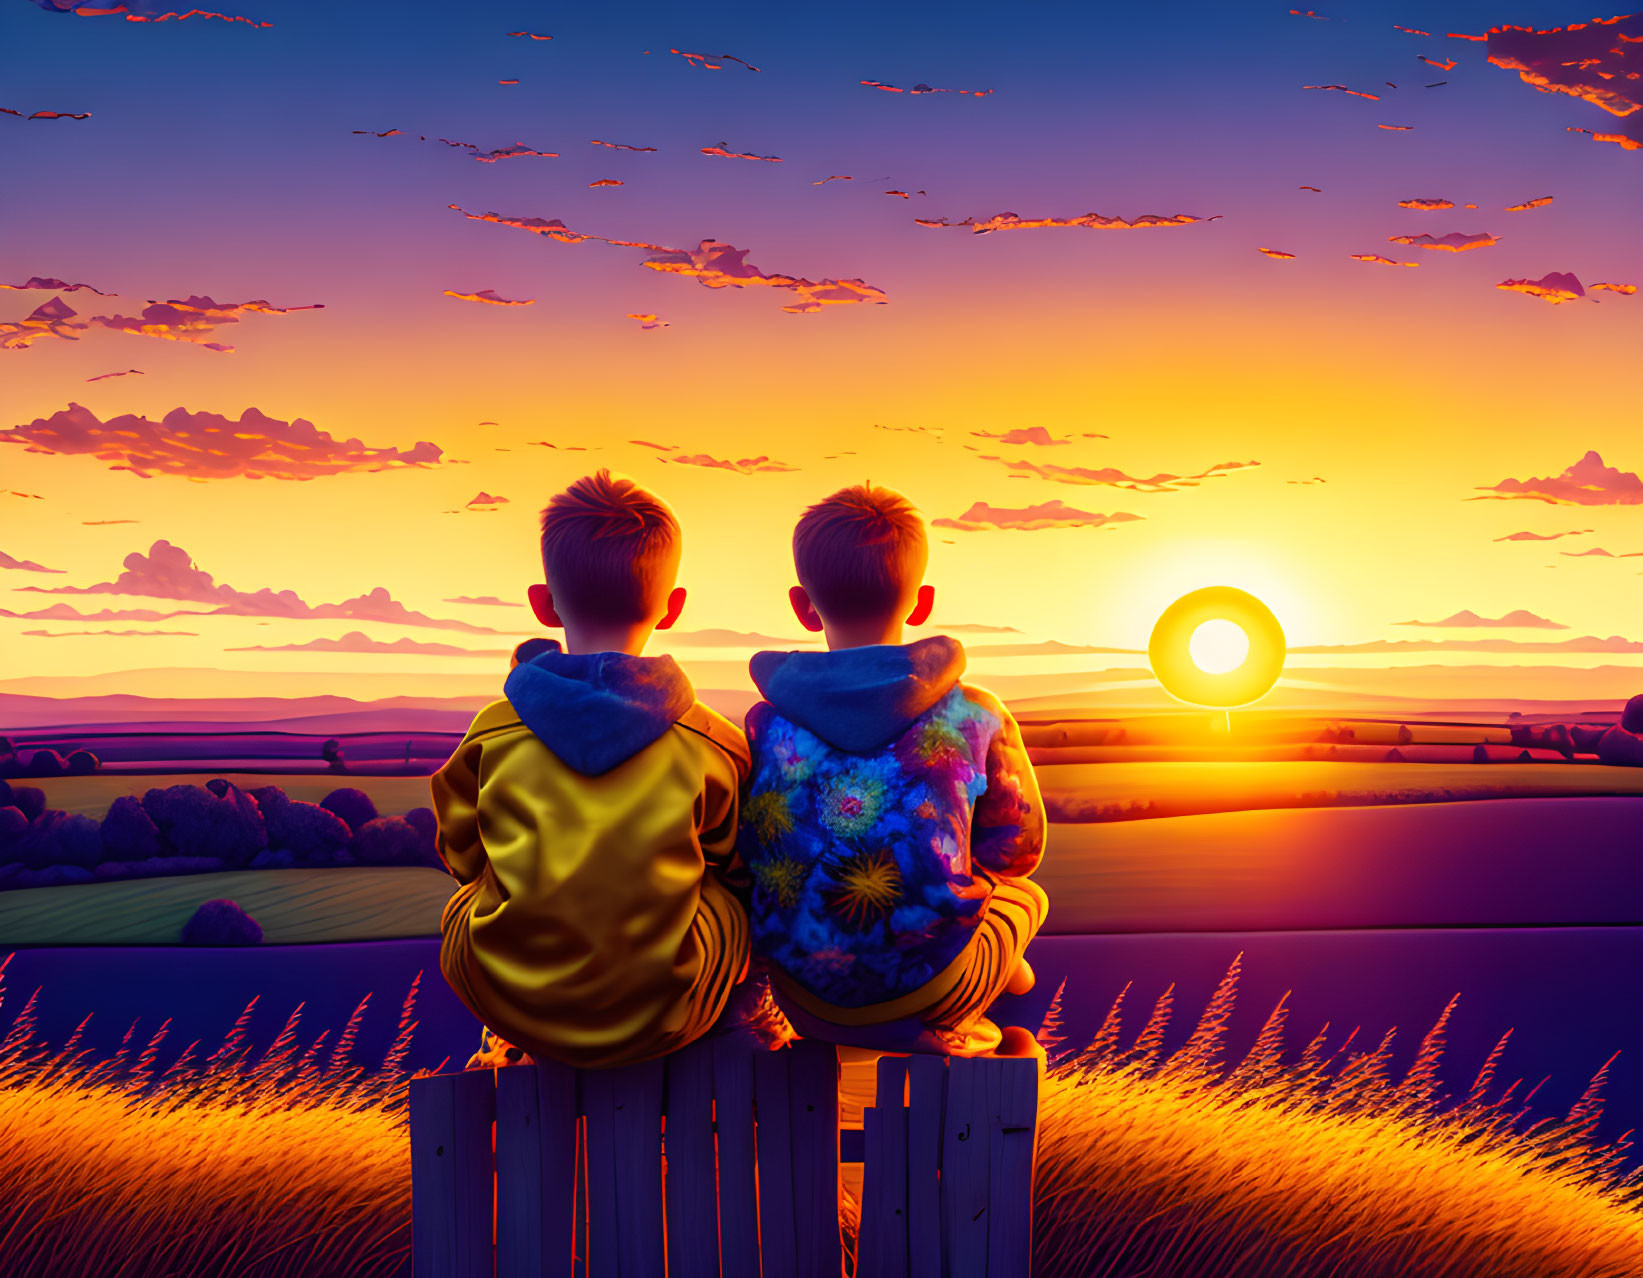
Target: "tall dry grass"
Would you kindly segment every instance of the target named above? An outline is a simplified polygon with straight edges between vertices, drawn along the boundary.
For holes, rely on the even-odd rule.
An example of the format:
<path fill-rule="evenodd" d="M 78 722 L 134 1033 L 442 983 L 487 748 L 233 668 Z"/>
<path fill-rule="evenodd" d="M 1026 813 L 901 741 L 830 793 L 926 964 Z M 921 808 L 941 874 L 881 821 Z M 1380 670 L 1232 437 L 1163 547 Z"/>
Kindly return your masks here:
<path fill-rule="evenodd" d="M 1643 1225 L 1638 1178 L 1620 1176 L 1626 1145 L 1593 1146 L 1603 1071 L 1563 1123 L 1528 1125 L 1514 1085 L 1496 1095 L 1497 1045 L 1467 1096 L 1446 1108 L 1435 1087 L 1448 1010 L 1423 1041 L 1414 1066 L 1396 1083 L 1387 1074 L 1390 1038 L 1369 1051 L 1324 1053 L 1322 1033 L 1290 1064 L 1281 1063 L 1285 1010 L 1280 1002 L 1249 1054 L 1235 1064 L 1223 1061 L 1223 1038 L 1236 991 L 1236 962 L 1183 1047 L 1166 1058 L 1161 1049 L 1171 1008 L 1167 993 L 1133 1043 L 1119 1043 L 1117 1004 L 1090 1046 L 1053 1066 L 1042 1091 L 1035 1245 L 1039 1278 L 1365 1278 L 1497 1275 L 1548 1278 L 1643 1275 Z M 414 983 L 387 1059 L 371 1068 L 352 1059 L 363 1005 L 338 1037 L 299 1046 L 300 1007 L 267 1052 L 254 1058 L 245 1041 L 250 1009 L 209 1056 L 192 1045 L 169 1070 L 155 1068 L 166 1030 L 97 1064 L 73 1040 L 53 1052 L 38 1042 L 32 997 L 0 1045 L 0 1277 L 13 1278 L 284 1278 L 407 1273 L 410 1197 L 404 1066 L 414 1025 Z"/>
<path fill-rule="evenodd" d="M 8 1278 L 279 1278 L 400 1274 L 409 1269 L 409 1153 L 405 1127 L 404 1063 L 414 1025 L 415 982 L 402 1007 L 398 1034 L 384 1062 L 370 1069 L 352 1059 L 364 1002 L 332 1043 L 325 1033 L 303 1050 L 298 1047 L 299 1006 L 269 1049 L 254 1061 L 246 1044 L 249 1006 L 222 1044 L 206 1055 L 194 1044 L 163 1074 L 155 1068 L 167 1025 L 143 1043 L 129 1034 L 117 1057 L 92 1064 L 75 1037 L 52 1053 L 35 1036 L 35 997 L 30 998 L 0 1046 L 0 1274 Z"/>
<path fill-rule="evenodd" d="M 1234 1003 L 1239 966 L 1235 960 L 1184 1046 L 1166 1058 L 1160 1053 L 1173 999 L 1167 990 L 1132 1044 L 1119 1045 L 1119 997 L 1090 1046 L 1052 1067 L 1042 1092 L 1035 1218 L 1035 1272 L 1057 1278 L 1207 1278 L 1224 1275 L 1258 1278 L 1477 1278 L 1604 1278 L 1643 1275 L 1643 1215 L 1639 1174 L 1621 1175 L 1629 1144 L 1593 1145 L 1607 1063 L 1563 1122 L 1529 1123 L 1516 1083 L 1496 1093 L 1495 1074 L 1507 1037 L 1496 1044 L 1465 1098 L 1440 1098 L 1435 1085 L 1453 1001 L 1425 1037 L 1407 1074 L 1396 1082 L 1388 1074 L 1391 1032 L 1373 1050 L 1324 1052 L 1325 1027 L 1290 1065 L 1281 1062 L 1286 1011 L 1281 999 L 1248 1054 L 1235 1064 L 1223 1060 L 1224 1035 Z M 1053 1009 L 1049 1046 L 1057 1049 Z"/>

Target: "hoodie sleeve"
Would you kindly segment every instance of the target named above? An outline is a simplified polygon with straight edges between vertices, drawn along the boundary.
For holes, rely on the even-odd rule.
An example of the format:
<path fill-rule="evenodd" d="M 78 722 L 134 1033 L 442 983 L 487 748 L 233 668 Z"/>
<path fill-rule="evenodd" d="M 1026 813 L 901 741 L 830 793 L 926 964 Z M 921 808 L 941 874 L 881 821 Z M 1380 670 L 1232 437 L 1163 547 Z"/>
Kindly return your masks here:
<path fill-rule="evenodd" d="M 1036 777 L 1015 719 L 995 696 L 982 690 L 966 688 L 966 694 L 1000 719 L 1000 727 L 990 741 L 986 761 L 987 788 L 975 804 L 972 821 L 971 862 L 992 874 L 1023 879 L 1033 873 L 1042 858 L 1046 833 L 1046 817 Z"/>
<path fill-rule="evenodd" d="M 682 725 L 707 740 L 702 785 L 697 801 L 697 830 L 704 858 L 709 868 L 717 872 L 722 880 L 733 886 L 747 875 L 735 852 L 741 791 L 751 767 L 745 736 L 735 725 L 699 703 L 679 721 Z"/>
<path fill-rule="evenodd" d="M 438 824 L 436 848 L 447 869 L 460 883 L 467 884 L 480 876 L 486 864 L 486 854 L 480 837 L 478 814 L 480 760 L 484 741 L 501 727 L 516 726 L 518 721 L 507 702 L 503 701 L 489 706 L 477 716 L 451 757 L 433 776 L 430 783 L 432 802 Z"/>

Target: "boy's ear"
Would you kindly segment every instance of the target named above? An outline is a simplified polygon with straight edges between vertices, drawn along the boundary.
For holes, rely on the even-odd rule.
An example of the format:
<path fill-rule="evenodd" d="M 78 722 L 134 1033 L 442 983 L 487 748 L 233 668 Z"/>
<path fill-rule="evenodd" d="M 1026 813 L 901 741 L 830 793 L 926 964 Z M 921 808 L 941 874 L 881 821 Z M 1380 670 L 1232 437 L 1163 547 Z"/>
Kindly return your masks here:
<path fill-rule="evenodd" d="M 926 584 L 919 587 L 915 605 L 912 611 L 905 620 L 905 624 L 912 626 L 918 626 L 924 624 L 929 618 L 933 609 L 935 598 L 935 594 L 933 586 Z"/>
<path fill-rule="evenodd" d="M 536 583 L 529 586 L 527 596 L 531 608 L 538 621 L 545 627 L 554 628 L 561 628 L 564 624 L 555 609 L 549 587 L 544 583 Z"/>
<path fill-rule="evenodd" d="M 664 630 L 671 628 L 680 616 L 686 601 L 687 595 L 686 587 L 676 587 L 669 594 L 665 613 L 657 623 L 655 629 Z"/>
<path fill-rule="evenodd" d="M 808 631 L 818 633 L 824 631 L 824 624 L 811 601 L 807 591 L 801 586 L 795 586 L 789 589 L 790 604 L 800 624 Z"/>

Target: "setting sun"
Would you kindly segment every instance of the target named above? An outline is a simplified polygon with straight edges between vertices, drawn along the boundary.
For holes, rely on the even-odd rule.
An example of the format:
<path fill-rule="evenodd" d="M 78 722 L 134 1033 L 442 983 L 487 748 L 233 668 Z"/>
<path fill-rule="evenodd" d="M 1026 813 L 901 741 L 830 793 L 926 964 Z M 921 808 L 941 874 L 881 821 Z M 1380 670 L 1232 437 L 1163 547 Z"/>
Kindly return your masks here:
<path fill-rule="evenodd" d="M 1214 619 L 1203 623 L 1194 630 L 1189 641 L 1189 654 L 1194 665 L 1207 674 L 1224 674 L 1237 669 L 1247 659 L 1250 647 L 1248 634 L 1233 621 Z"/>

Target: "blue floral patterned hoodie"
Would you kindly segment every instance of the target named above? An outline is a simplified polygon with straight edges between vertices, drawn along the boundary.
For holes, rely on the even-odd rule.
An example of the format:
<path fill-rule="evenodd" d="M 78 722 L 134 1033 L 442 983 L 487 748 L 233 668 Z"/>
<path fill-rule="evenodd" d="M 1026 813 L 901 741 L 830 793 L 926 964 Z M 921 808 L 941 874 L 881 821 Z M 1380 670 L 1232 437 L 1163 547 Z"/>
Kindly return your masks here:
<path fill-rule="evenodd" d="M 762 652 L 753 657 L 750 674 L 765 700 L 753 706 L 745 722 L 753 760 L 738 849 L 753 873 L 753 949 L 815 998 L 840 1008 L 860 1008 L 901 998 L 934 979 L 958 958 L 985 912 L 995 877 L 1031 875 L 1043 852 L 1045 818 L 1034 774 L 1014 719 L 993 694 L 960 683 L 966 659 L 958 641 L 939 635 L 907 645 L 880 645 L 824 652 Z"/>

